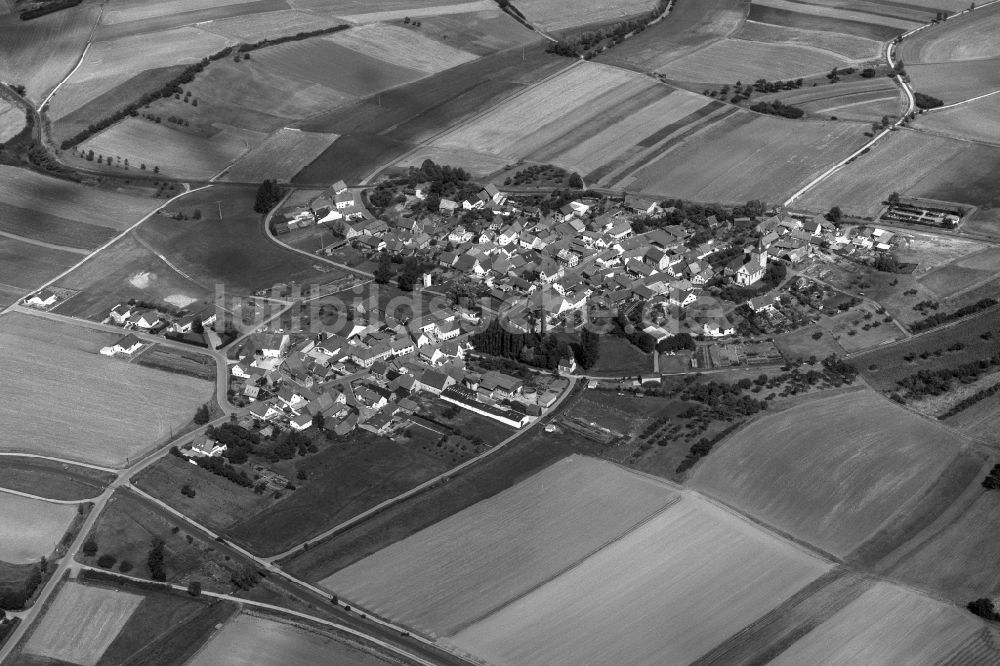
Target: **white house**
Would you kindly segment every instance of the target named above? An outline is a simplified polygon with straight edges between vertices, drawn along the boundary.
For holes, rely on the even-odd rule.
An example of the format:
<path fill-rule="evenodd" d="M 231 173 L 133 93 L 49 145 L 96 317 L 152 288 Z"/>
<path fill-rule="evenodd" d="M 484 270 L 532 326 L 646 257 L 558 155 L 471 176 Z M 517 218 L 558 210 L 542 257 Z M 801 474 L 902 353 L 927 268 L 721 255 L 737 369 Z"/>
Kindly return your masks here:
<path fill-rule="evenodd" d="M 113 356 L 117 354 L 132 355 L 141 348 L 143 344 L 141 340 L 132 333 L 121 338 L 113 345 L 101 349 L 100 354 L 108 356 Z"/>
<path fill-rule="evenodd" d="M 766 255 L 758 252 L 752 252 L 746 262 L 737 269 L 735 276 L 736 283 L 741 286 L 748 286 L 753 284 L 760 280 L 764 275 L 766 266 Z"/>
<path fill-rule="evenodd" d="M 47 289 L 38 292 L 23 300 L 24 304 L 37 307 L 48 307 L 55 304 L 58 299 L 57 295 L 53 292 Z"/>

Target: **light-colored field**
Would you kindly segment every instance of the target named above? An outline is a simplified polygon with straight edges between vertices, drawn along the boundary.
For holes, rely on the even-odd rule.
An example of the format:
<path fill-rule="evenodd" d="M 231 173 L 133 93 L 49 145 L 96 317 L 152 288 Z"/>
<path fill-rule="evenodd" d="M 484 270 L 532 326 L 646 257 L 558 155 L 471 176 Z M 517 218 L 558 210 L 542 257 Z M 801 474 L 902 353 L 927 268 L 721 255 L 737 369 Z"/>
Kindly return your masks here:
<path fill-rule="evenodd" d="M 530 31 L 504 12 L 495 8 L 474 13 L 452 14 L 422 18 L 419 30 L 422 34 L 443 42 L 453 47 L 481 55 L 489 54 L 514 45 L 529 43 L 538 39 L 538 35 Z"/>
<path fill-rule="evenodd" d="M 610 112 L 620 103 L 657 86 L 653 79 L 620 69 L 591 63 L 580 63 L 510 98 L 470 121 L 446 133 L 434 141 L 435 146 L 468 149 L 516 159 L 532 153 L 589 120 Z M 532 131 L 525 131 L 524 121 L 530 117 Z"/>
<path fill-rule="evenodd" d="M 94 666 L 114 640 L 132 614 L 144 599 L 140 595 L 99 587 L 89 586 L 70 581 L 64 585 L 23 648 L 26 653 L 86 666 Z"/>
<path fill-rule="evenodd" d="M 907 72 L 911 79 L 914 90 L 939 98 L 946 104 L 950 104 L 962 101 L 1000 90 L 1000 57 L 995 58 L 928 64 L 907 65 Z"/>
<path fill-rule="evenodd" d="M 765 522 L 835 554 L 846 555 L 878 530 L 885 522 L 909 504 L 938 477 L 958 451 L 952 433 L 864 390 L 808 402 L 799 408 L 760 419 L 738 433 L 699 465 L 693 477 L 693 485 Z"/>
<path fill-rule="evenodd" d="M 297 627 L 293 624 L 245 614 L 239 614 L 231 620 L 188 662 L 188 666 L 242 666 L 249 663 L 258 666 L 285 666 L 289 664 L 348 664 L 359 666 L 377 666 L 390 663 L 367 650 L 316 630 Z"/>
<path fill-rule="evenodd" d="M 814 30 L 806 30 L 766 24 L 748 20 L 733 36 L 738 39 L 779 44 L 791 44 L 821 49 L 839 54 L 847 59 L 860 61 L 877 59 L 881 54 L 881 44 L 875 40 L 843 34 Z"/>
<path fill-rule="evenodd" d="M 451 638 L 451 643 L 493 664 L 535 664 L 690 663 L 779 604 L 830 568 L 829 564 L 694 495 L 686 495 L 683 500 L 561 575 Z"/>
<path fill-rule="evenodd" d="M 262 39 L 295 34 L 299 32 L 316 30 L 333 27 L 344 23 L 340 18 L 322 16 L 309 12 L 290 10 L 277 11 L 218 19 L 199 25 L 201 29 L 226 38 L 243 42 L 254 42 Z"/>
<path fill-rule="evenodd" d="M 899 47 L 899 55 L 906 64 L 950 62 L 985 58 L 1000 57 L 1000 40 L 996 39 L 1000 31 L 1000 7 L 994 5 L 980 9 L 921 31 L 903 41 Z M 961 9 L 967 8 L 970 4 L 965 2 Z"/>
<path fill-rule="evenodd" d="M 912 126 L 953 137 L 1000 144 L 1000 93 L 949 109 L 919 115 Z"/>
<path fill-rule="evenodd" d="M 380 551 L 322 581 L 322 586 L 377 612 L 434 635 L 446 635 L 489 614 L 555 576 L 678 499 L 677 494 L 658 482 L 639 477 L 607 463 L 573 456 L 555 464 L 518 485 Z"/>
<path fill-rule="evenodd" d="M 625 183 L 630 191 L 675 196 L 698 201 L 744 201 L 754 198 L 778 203 L 830 165 L 849 154 L 861 144 L 863 126 L 844 122 L 798 121 L 794 123 L 773 117 L 755 117 L 751 120 L 741 113 L 729 117 L 704 131 L 702 139 L 683 143 L 637 173 L 634 181 Z"/>
<path fill-rule="evenodd" d="M 351 0 L 351 2 L 339 3 L 338 16 L 355 24 L 364 24 L 381 22 L 398 21 L 408 17 L 412 19 L 434 16 L 475 12 L 494 9 L 497 5 L 491 0 L 477 0 L 452 4 L 442 3 L 438 0 L 421 0 L 414 2 L 380 1 L 374 5 Z M 294 7 L 313 5 L 317 12 L 323 8 L 314 6 L 324 0 L 291 0 Z M 376 10 L 378 6 L 383 9 Z"/>
<path fill-rule="evenodd" d="M 0 200 L 10 205 L 34 210 L 40 213 L 111 228 L 124 229 L 133 224 L 157 205 L 155 201 L 144 197 L 87 187 L 68 181 L 47 177 L 25 169 L 0 165 Z"/>
<path fill-rule="evenodd" d="M 23 128 L 25 124 L 25 116 L 24 112 L 21 108 L 10 103 L 0 98 L 0 144 L 4 143 L 20 132 Z"/>
<path fill-rule="evenodd" d="M 109 2 L 101 18 L 101 24 L 108 25 L 133 21 L 139 21 L 188 12 L 224 6 L 242 4 L 253 0 L 162 0 L 155 3 L 139 2 L 132 0 Z"/>
<path fill-rule="evenodd" d="M 154 40 L 144 34 L 135 35 L 92 44 L 81 66 L 52 99 L 48 107 L 50 118 L 57 120 L 102 94 L 146 70 L 167 65 L 191 64 L 227 46 L 228 40 L 193 27 L 182 27 L 159 32 Z"/>
<path fill-rule="evenodd" d="M 967 640 L 982 630 L 983 624 L 968 612 L 924 597 L 910 590 L 884 582 L 880 582 L 797 641 L 770 663 L 776 666 L 859 664 L 933 664 L 948 656 Z"/>
<path fill-rule="evenodd" d="M 274 133 L 248 153 L 238 160 L 226 174 L 223 180 L 242 182 L 255 182 L 267 179 L 276 179 L 280 181 L 288 181 L 306 165 L 314 160 L 338 138 L 337 134 L 318 133 L 284 128 Z"/>
<path fill-rule="evenodd" d="M 0 561 L 12 564 L 22 564 L 38 562 L 41 557 L 48 557 L 64 534 L 77 512 L 75 505 L 56 504 L 0 492 Z"/>
<path fill-rule="evenodd" d="M 656 2 L 651 0 L 588 0 L 572 4 L 571 8 L 558 0 L 519 0 L 516 6 L 527 18 L 529 22 L 547 30 L 558 30 L 585 25 L 618 21 L 628 17 L 650 12 L 655 8 Z"/>
<path fill-rule="evenodd" d="M 473 54 L 451 47 L 443 43 L 424 36 L 418 28 L 408 28 L 400 25 L 370 24 L 336 33 L 325 38 L 362 54 L 397 65 L 421 71 L 430 74 L 445 70 L 475 59 Z"/>
<path fill-rule="evenodd" d="M 748 82 L 760 79 L 792 79 L 827 72 L 836 67 L 843 67 L 854 62 L 838 54 L 810 46 L 749 41 L 742 39 L 727 39 L 712 44 L 705 48 L 670 63 L 656 71 L 673 80 L 689 82 L 722 83 Z"/>
<path fill-rule="evenodd" d="M 0 346 L 7 351 L 6 380 L 0 390 L 0 402 L 6 426 L 0 439 L 0 449 L 42 453 L 100 464 L 116 465 L 162 442 L 176 429 L 188 423 L 196 408 L 211 397 L 215 385 L 206 381 L 156 370 L 99 355 L 98 348 L 112 343 L 118 336 L 34 316 L 8 313 L 0 319 Z M 90 341 L 84 349 L 76 345 L 80 339 Z"/>
<path fill-rule="evenodd" d="M 918 27 L 922 24 L 915 20 L 908 20 L 860 11 L 856 11 L 818 4 L 807 4 L 803 2 L 793 2 L 789 0 L 754 0 L 754 5 L 792 12 L 816 17 L 831 18 L 843 21 L 852 21 L 885 26 L 898 29 L 902 32 Z"/>
<path fill-rule="evenodd" d="M 874 147 L 870 152 L 846 166 L 805 194 L 796 203 L 808 210 L 824 212 L 837 204 L 847 214 L 869 217 L 875 215 L 891 191 L 906 193 L 927 174 L 939 168 L 943 163 L 963 149 L 961 142 L 907 131 L 894 133 Z"/>
<path fill-rule="evenodd" d="M 79 6 L 59 11 L 27 22 L 19 20 L 15 13 L 0 19 L 0 79 L 10 83 L 20 83 L 26 86 L 28 99 L 38 104 L 63 77 L 71 71 L 84 48 L 92 28 L 100 12 L 100 4 L 85 3 Z"/>
<path fill-rule="evenodd" d="M 230 127 L 221 129 L 209 139 L 175 129 L 174 125 L 166 122 L 158 124 L 142 118 L 129 117 L 87 140 L 79 148 L 84 151 L 93 150 L 95 155 L 113 156 L 130 162 L 130 171 L 141 171 L 140 166 L 145 163 L 148 174 L 157 166 L 160 174 L 167 176 L 197 178 L 211 178 L 248 151 L 252 140 L 255 144 L 261 138 L 257 134 Z M 115 169 L 123 174 L 125 170 Z"/>

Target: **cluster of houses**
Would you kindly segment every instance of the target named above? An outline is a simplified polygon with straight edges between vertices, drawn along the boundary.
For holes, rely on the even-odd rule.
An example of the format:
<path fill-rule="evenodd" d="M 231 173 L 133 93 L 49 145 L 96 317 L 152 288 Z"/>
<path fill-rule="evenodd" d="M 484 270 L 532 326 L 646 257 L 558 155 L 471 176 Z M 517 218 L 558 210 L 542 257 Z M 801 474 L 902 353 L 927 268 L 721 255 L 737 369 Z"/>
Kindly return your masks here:
<path fill-rule="evenodd" d="M 309 205 L 293 209 L 286 220 L 275 223 L 275 233 L 283 234 L 295 229 L 303 228 L 322 223 L 342 223 L 347 233 L 355 233 L 355 229 L 362 228 L 365 223 L 375 221 L 360 201 L 355 193 L 353 193 L 342 180 L 336 182 L 327 190 L 311 201 Z"/>
<path fill-rule="evenodd" d="M 250 415 L 267 429 L 279 426 L 302 432 L 316 425 L 342 436 L 358 428 L 386 436 L 406 428 L 423 399 L 439 399 L 514 427 L 523 427 L 553 404 L 569 380 L 541 375 L 529 388 L 520 380 L 498 372 L 476 373 L 464 363 L 471 345 L 463 339 L 462 321 L 472 321 L 469 313 L 457 307 L 454 311 L 432 314 L 405 323 L 370 316 L 369 323 L 351 322 L 338 331 L 323 331 L 297 340 L 287 333 L 260 333 L 250 336 L 240 348 L 237 361 L 231 365 L 231 384 L 250 405 Z"/>

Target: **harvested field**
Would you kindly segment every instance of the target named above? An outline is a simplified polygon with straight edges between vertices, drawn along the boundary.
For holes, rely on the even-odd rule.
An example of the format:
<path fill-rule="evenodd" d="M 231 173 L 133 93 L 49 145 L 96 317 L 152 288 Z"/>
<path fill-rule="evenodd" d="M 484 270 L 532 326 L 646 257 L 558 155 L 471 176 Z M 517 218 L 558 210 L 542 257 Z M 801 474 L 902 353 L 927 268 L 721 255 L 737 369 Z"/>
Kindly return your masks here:
<path fill-rule="evenodd" d="M 58 281 L 55 286 L 78 291 L 74 296 L 58 305 L 56 309 L 59 314 L 103 322 L 112 306 L 133 299 L 156 303 L 182 302 L 207 304 L 212 302 L 213 289 L 195 282 L 174 270 L 152 251 L 138 241 L 133 233 L 124 237 Z"/>
<path fill-rule="evenodd" d="M 368 24 L 334 34 L 324 38 L 361 54 L 396 65 L 430 74 L 445 70 L 475 59 L 475 55 L 452 47 L 442 42 L 424 36 L 420 28 L 382 24 Z"/>
<path fill-rule="evenodd" d="M 3 516 L 0 520 L 0 561 L 15 565 L 38 562 L 41 557 L 48 557 L 62 538 L 77 512 L 77 506 L 69 504 L 57 504 L 0 492 L 0 506 Z"/>
<path fill-rule="evenodd" d="M 629 191 L 672 196 L 699 201 L 745 201 L 752 198 L 778 203 L 815 175 L 854 150 L 863 138 L 861 126 L 849 123 L 802 121 L 792 124 L 786 120 L 741 113 L 728 117 L 706 130 L 706 140 L 681 143 L 658 160 L 635 174 L 634 180 L 622 181 Z"/>
<path fill-rule="evenodd" d="M 779 44 L 791 44 L 830 51 L 850 60 L 858 61 L 873 60 L 881 57 L 882 47 L 880 41 L 838 33 L 814 30 L 806 30 L 767 24 L 754 21 L 746 21 L 741 29 L 732 36 L 736 39 Z"/>
<path fill-rule="evenodd" d="M 102 14 L 101 25 L 109 25 L 137 21 L 144 21 L 155 18 L 196 11 L 209 8 L 244 4 L 248 0 L 164 0 L 153 4 L 132 0 L 117 0 Z"/>
<path fill-rule="evenodd" d="M 481 56 L 514 46 L 537 41 L 538 36 L 523 26 L 501 10 L 494 8 L 473 13 L 451 14 L 421 18 L 420 33 L 447 44 L 454 48 Z"/>
<path fill-rule="evenodd" d="M 93 43 L 80 67 L 52 99 L 48 107 L 50 117 L 56 121 L 116 86 L 147 70 L 162 67 L 165 62 L 173 65 L 193 63 L 224 48 L 228 42 L 222 38 L 192 27 L 183 27 L 157 33 L 156 39 L 151 40 L 148 35 L 137 35 Z"/>
<path fill-rule="evenodd" d="M 726 39 L 714 43 L 696 52 L 678 59 L 655 70 L 670 79 L 678 81 L 702 83 L 733 83 L 737 81 L 754 81 L 760 79 L 792 79 L 829 72 L 833 67 L 844 67 L 855 62 L 835 53 L 810 46 L 783 43 L 779 44 L 749 41 L 742 39 Z"/>
<path fill-rule="evenodd" d="M 868 21 L 870 15 L 858 12 L 848 13 L 856 17 L 852 20 L 833 8 L 818 8 L 820 13 L 809 11 L 812 7 L 808 5 L 777 0 L 783 7 L 779 8 L 754 2 L 750 8 L 748 19 L 755 22 L 797 29 L 844 34 L 880 42 L 892 39 L 908 29 Z M 892 22 L 903 23 L 910 27 L 916 27 L 912 23 L 886 19 Z"/>
<path fill-rule="evenodd" d="M 22 108 L 8 102 L 0 97 L 0 145 L 18 134 L 25 127 L 25 114 Z"/>
<path fill-rule="evenodd" d="M 143 600 L 141 595 L 73 582 L 66 582 L 23 648 L 26 653 L 86 666 L 95 666 Z"/>
<path fill-rule="evenodd" d="M 865 390 L 811 401 L 795 409 L 759 419 L 732 436 L 697 468 L 692 480 L 693 485 L 765 522 L 836 555 L 844 555 L 857 547 L 934 482 L 957 453 L 953 434 Z"/>
<path fill-rule="evenodd" d="M 374 8 L 369 4 L 361 4 L 354 0 L 347 3 L 338 3 L 346 11 L 350 9 L 359 13 L 339 13 L 342 18 L 356 24 L 363 24 L 394 21 L 399 21 L 407 17 L 411 19 L 444 15 L 469 13 L 494 9 L 497 5 L 491 0 L 475 0 L 468 2 L 458 2 L 454 4 L 440 4 L 440 0 L 421 0 L 403 3 L 392 0 L 377 3 L 384 9 L 377 11 L 370 11 Z M 316 3 L 323 0 L 292 0 L 292 4 L 297 7 Z"/>
<path fill-rule="evenodd" d="M 27 493 L 55 500 L 84 500 L 93 498 L 100 494 L 114 478 L 112 474 L 81 466 L 71 465 L 41 458 L 4 456 L 0 468 L 0 487 Z"/>
<path fill-rule="evenodd" d="M 0 236 L 0 287 L 7 295 L 2 300 L 8 304 L 25 293 L 36 289 L 82 259 L 79 253 L 54 249 L 4 236 Z"/>
<path fill-rule="evenodd" d="M 315 13 L 286 9 L 287 4 L 283 2 L 272 2 L 268 0 L 268 4 L 274 4 L 276 10 L 214 19 L 210 22 L 199 26 L 202 30 L 241 42 L 254 42 L 264 39 L 291 35 L 300 32 L 332 28 L 344 23 L 341 19 L 330 16 L 320 16 Z M 244 5 L 249 8 L 262 2 L 251 2 Z"/>
<path fill-rule="evenodd" d="M 0 232 L 13 235 L 27 241 L 36 241 L 64 248 L 85 249 L 94 249 L 114 237 L 117 233 L 114 229 L 65 218 L 0 202 Z M 39 202 L 43 207 L 46 202 Z"/>
<path fill-rule="evenodd" d="M 154 199 L 124 192 L 88 187 L 72 182 L 45 176 L 23 169 L 0 165 L 0 200 L 8 206 L 17 207 L 31 212 L 32 218 L 18 221 L 27 229 L 36 220 L 50 216 L 85 224 L 88 233 L 104 233 L 99 230 L 90 231 L 88 225 L 95 225 L 121 230 L 130 226 L 158 205 Z M 33 237 L 26 230 L 23 235 Z"/>
<path fill-rule="evenodd" d="M 898 54 L 907 65 L 922 63 L 940 63 L 1000 57 L 1000 44 L 995 37 L 1000 31 L 1000 7 L 991 5 L 949 20 L 921 31 L 903 41 L 898 48 Z M 965 10 L 970 3 L 963 3 L 960 8 Z"/>
<path fill-rule="evenodd" d="M 741 26 L 746 13 L 746 3 L 742 0 L 701 0 L 696 3 L 678 2 L 667 18 L 598 57 L 600 61 L 645 72 L 657 70 L 679 58 L 711 43 L 729 36 Z"/>
<path fill-rule="evenodd" d="M 922 596 L 915 592 L 889 583 L 880 582 L 793 644 L 770 663 L 777 665 L 866 663 L 871 664 L 938 663 L 983 629 L 983 623 L 966 611 Z"/>
<path fill-rule="evenodd" d="M 997 188 L 995 174 L 1000 167 L 1000 147 L 956 141 L 948 141 L 949 149 L 945 155 L 948 159 L 932 168 L 922 169 L 922 178 L 906 193 L 914 196 L 963 203 L 989 208 L 1000 207 L 1000 188 Z"/>
<path fill-rule="evenodd" d="M 594 24 L 619 21 L 624 18 L 653 11 L 656 5 L 654 0 L 616 0 L 605 2 L 591 0 L 573 4 L 572 11 L 568 11 L 566 5 L 558 0 L 519 0 L 516 6 L 532 24 L 550 31 Z"/>
<path fill-rule="evenodd" d="M 335 134 L 305 132 L 298 130 L 284 128 L 277 131 L 238 160 L 226 173 L 222 180 L 242 182 L 258 182 L 268 179 L 275 179 L 281 182 L 287 182 L 305 166 L 314 160 L 339 137 Z"/>
<path fill-rule="evenodd" d="M 86 3 L 56 12 L 25 22 L 14 13 L 0 17 L 0 79 L 12 83 L 20 83 L 26 86 L 27 97 L 35 104 L 39 103 L 74 67 L 86 44 L 92 28 L 100 12 L 100 5 L 91 3 Z"/>
<path fill-rule="evenodd" d="M 907 71 L 915 91 L 927 94 L 940 99 L 946 104 L 952 104 L 1000 90 L 1000 57 L 997 58 L 943 63 L 907 65 Z"/>
<path fill-rule="evenodd" d="M 111 170 L 120 173 L 125 173 L 124 161 L 129 161 L 131 172 L 144 173 L 153 172 L 155 167 L 163 176 L 210 179 L 248 151 L 250 140 L 256 141 L 259 135 L 229 127 L 220 127 L 218 132 L 208 140 L 176 129 L 172 125 L 156 123 L 140 118 L 126 118 L 81 144 L 79 148 L 85 151 L 92 150 L 96 156 L 116 157 L 116 164 Z M 117 158 L 121 159 L 120 167 Z"/>
<path fill-rule="evenodd" d="M 925 176 L 940 170 L 949 159 L 968 147 L 958 142 L 908 131 L 900 131 L 890 135 L 852 163 L 847 165 L 802 196 L 795 204 L 811 211 L 827 211 L 834 205 L 840 206 L 845 214 L 871 218 L 882 208 L 882 203 L 893 190 L 908 195 L 916 192 L 915 185 Z M 911 166 L 905 169 L 899 167 L 903 163 Z"/>
<path fill-rule="evenodd" d="M 309 627 L 300 627 L 293 623 L 245 613 L 234 617 L 187 663 L 191 666 L 240 666 L 251 663 L 260 666 L 284 666 L 288 664 L 348 664 L 359 666 L 375 666 L 397 662 L 379 657 L 372 647 L 364 645 L 330 631 L 322 631 Z"/>
<path fill-rule="evenodd" d="M 877 13 L 863 10 L 879 6 L 875 3 L 856 2 L 846 3 L 848 7 L 857 6 L 859 11 L 844 8 L 838 3 L 826 3 L 818 1 L 810 3 L 791 0 L 754 0 L 753 6 L 776 10 L 796 13 L 812 17 L 872 25 L 896 30 L 896 34 L 918 27 L 923 23 L 924 12 L 918 17 L 902 18 L 883 13 Z M 790 27 L 804 27 L 792 23 Z M 750 18 L 757 21 L 752 12 Z"/>
<path fill-rule="evenodd" d="M 0 318 L 0 342 L 9 353 L 6 381 L 0 393 L 6 427 L 0 444 L 4 449 L 46 454 L 100 464 L 116 465 L 159 444 L 176 429 L 187 423 L 198 406 L 211 397 L 214 386 L 209 382 L 149 369 L 98 355 L 99 348 L 114 341 L 116 336 L 30 315 L 8 314 Z M 39 396 L 58 396 L 61 409 L 54 411 L 37 409 Z M 30 420 L 22 417 L 28 412 L 34 414 Z"/>
<path fill-rule="evenodd" d="M 779 604 L 829 569 L 828 564 L 799 548 L 775 538 L 746 521 L 692 494 L 569 570 L 449 639 L 461 649 L 494 664 L 689 663 Z"/>
<path fill-rule="evenodd" d="M 1000 93 L 953 108 L 924 114 L 917 117 L 913 124 L 915 128 L 956 138 L 991 143 L 1000 144 Z"/>
<path fill-rule="evenodd" d="M 526 481 L 387 548 L 323 580 L 320 585 L 363 606 L 432 635 L 448 635 L 484 617 L 534 589 L 679 499 L 677 495 L 663 484 L 633 475 L 608 463 L 573 456 L 556 463 Z"/>

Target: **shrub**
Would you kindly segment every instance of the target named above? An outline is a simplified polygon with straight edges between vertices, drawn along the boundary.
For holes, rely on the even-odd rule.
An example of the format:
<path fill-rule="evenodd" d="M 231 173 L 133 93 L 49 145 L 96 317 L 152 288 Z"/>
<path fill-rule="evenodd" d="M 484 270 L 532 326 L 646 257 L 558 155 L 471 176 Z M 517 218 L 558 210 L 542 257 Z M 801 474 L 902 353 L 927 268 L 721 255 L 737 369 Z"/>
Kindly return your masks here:
<path fill-rule="evenodd" d="M 100 556 L 97 561 L 97 565 L 103 568 L 108 569 L 112 568 L 118 560 L 115 556 L 107 553 Z"/>
<path fill-rule="evenodd" d="M 84 543 L 82 547 L 82 551 L 85 556 L 91 557 L 97 554 L 98 549 L 98 545 L 96 541 L 93 537 L 88 537 Z"/>

